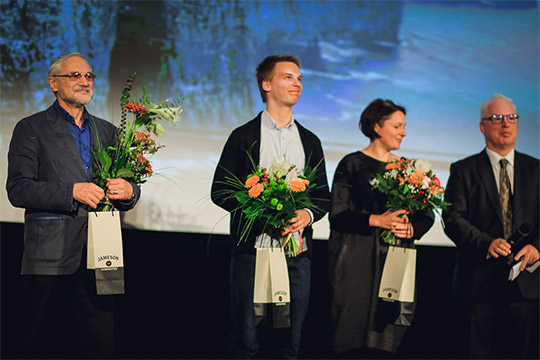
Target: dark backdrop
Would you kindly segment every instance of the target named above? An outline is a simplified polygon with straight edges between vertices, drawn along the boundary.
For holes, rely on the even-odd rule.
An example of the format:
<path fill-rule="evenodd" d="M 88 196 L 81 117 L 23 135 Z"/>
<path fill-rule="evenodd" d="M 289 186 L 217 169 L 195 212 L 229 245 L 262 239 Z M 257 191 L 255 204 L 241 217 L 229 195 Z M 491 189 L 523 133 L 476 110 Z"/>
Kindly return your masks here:
<path fill-rule="evenodd" d="M 117 298 L 118 333 L 117 338 L 117 351 L 120 358 L 227 358 L 228 299 L 227 295 L 228 259 L 229 244 L 227 236 L 169 232 L 157 232 L 123 229 L 126 294 Z M 418 246 L 417 271 L 417 289 L 418 299 L 416 316 L 398 354 L 398 358 L 460 358 L 461 350 L 457 338 L 462 331 L 458 325 L 450 294 L 455 248 L 446 247 Z M 1 358 L 17 358 L 15 346 L 18 328 L 24 324 L 19 323 L 18 288 L 23 232 L 23 224 L 1 222 Z M 311 304 L 304 328 L 301 357 L 306 358 L 333 358 L 329 348 L 329 286 L 327 278 L 327 241 L 314 241 Z M 262 345 L 262 356 L 264 357 L 275 333 L 264 331 Z"/>

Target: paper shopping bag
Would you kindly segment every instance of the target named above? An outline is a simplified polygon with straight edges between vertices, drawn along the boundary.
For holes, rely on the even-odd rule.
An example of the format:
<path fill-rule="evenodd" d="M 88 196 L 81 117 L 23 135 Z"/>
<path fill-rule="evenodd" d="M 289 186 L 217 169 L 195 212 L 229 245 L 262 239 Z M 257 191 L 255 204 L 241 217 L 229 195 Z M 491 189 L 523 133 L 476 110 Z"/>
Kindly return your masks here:
<path fill-rule="evenodd" d="M 284 250 L 283 248 L 258 248 L 256 256 L 255 278 L 254 291 L 254 323 L 256 327 L 262 327 L 279 328 L 290 327 L 290 298 L 288 270 Z"/>
<path fill-rule="evenodd" d="M 416 265 L 416 249 L 406 248 L 402 247 L 390 246 L 387 255 L 384 265 L 379 290 L 379 298 L 404 302 L 414 302 Z"/>
<path fill-rule="evenodd" d="M 87 269 L 95 269 L 97 294 L 99 295 L 112 294 L 124 294 L 124 279 L 122 238 L 119 212 L 107 211 L 109 212 L 92 212 L 88 214 L 88 235 L 87 258 Z"/>
<path fill-rule="evenodd" d="M 254 303 L 285 303 L 290 302 L 289 281 L 287 265 L 283 248 L 258 248 L 256 256 L 255 278 L 254 291 Z"/>

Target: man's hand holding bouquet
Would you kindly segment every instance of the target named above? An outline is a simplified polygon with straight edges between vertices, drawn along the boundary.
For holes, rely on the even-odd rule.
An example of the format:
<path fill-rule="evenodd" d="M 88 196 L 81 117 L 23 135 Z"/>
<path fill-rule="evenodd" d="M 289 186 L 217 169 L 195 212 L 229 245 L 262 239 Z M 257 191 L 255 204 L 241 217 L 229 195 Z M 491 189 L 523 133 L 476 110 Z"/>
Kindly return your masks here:
<path fill-rule="evenodd" d="M 268 169 L 255 165 L 251 159 L 254 168 L 253 172 L 247 175 L 245 180 L 240 179 L 229 172 L 230 176 L 227 176 L 225 182 L 230 188 L 224 195 L 229 198 L 235 198 L 238 202 L 243 215 L 247 220 L 241 232 L 240 241 L 244 240 L 251 230 L 256 220 L 263 220 L 266 226 L 271 226 L 281 230 L 282 237 L 281 242 L 289 256 L 295 256 L 301 252 L 302 246 L 302 238 L 300 234 L 298 243 L 294 238 L 293 233 L 305 220 L 299 212 L 305 209 L 318 210 L 311 197 L 312 191 L 318 187 L 313 181 L 316 175 L 316 169 L 306 168 L 301 172 L 293 164 L 274 158 L 271 165 Z"/>

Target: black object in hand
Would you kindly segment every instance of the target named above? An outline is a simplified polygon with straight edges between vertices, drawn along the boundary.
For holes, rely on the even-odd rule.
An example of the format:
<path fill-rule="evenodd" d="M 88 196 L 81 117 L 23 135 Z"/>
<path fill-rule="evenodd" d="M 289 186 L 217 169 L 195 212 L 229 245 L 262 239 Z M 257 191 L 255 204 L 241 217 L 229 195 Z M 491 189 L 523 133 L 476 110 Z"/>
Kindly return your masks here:
<path fill-rule="evenodd" d="M 518 231 L 511 235 L 507 241 L 511 246 L 512 250 L 511 254 L 507 256 L 507 264 L 512 266 L 518 261 L 514 259 L 518 251 L 523 247 L 521 243 L 523 239 L 527 237 L 531 230 L 531 226 L 528 224 L 523 224 L 518 227 Z"/>

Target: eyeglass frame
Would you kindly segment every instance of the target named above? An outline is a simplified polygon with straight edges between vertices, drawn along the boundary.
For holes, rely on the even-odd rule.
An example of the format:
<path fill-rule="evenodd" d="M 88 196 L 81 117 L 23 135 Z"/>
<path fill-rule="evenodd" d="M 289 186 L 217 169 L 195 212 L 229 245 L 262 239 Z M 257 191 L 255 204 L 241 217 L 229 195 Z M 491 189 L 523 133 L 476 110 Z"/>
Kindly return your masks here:
<path fill-rule="evenodd" d="M 68 78 L 72 81 L 78 81 L 84 76 L 87 81 L 92 82 L 97 78 L 97 75 L 93 74 L 94 73 L 88 72 L 83 75 L 77 71 L 62 75 L 52 75 L 52 77 L 64 77 Z"/>
<path fill-rule="evenodd" d="M 490 121 L 494 124 L 500 124 L 504 121 L 502 120 L 507 120 L 508 122 L 509 123 L 514 124 L 512 123 L 517 123 L 519 119 L 519 115 L 518 114 L 514 114 L 504 115 L 494 114 L 489 117 L 480 119 L 483 121 Z"/>

